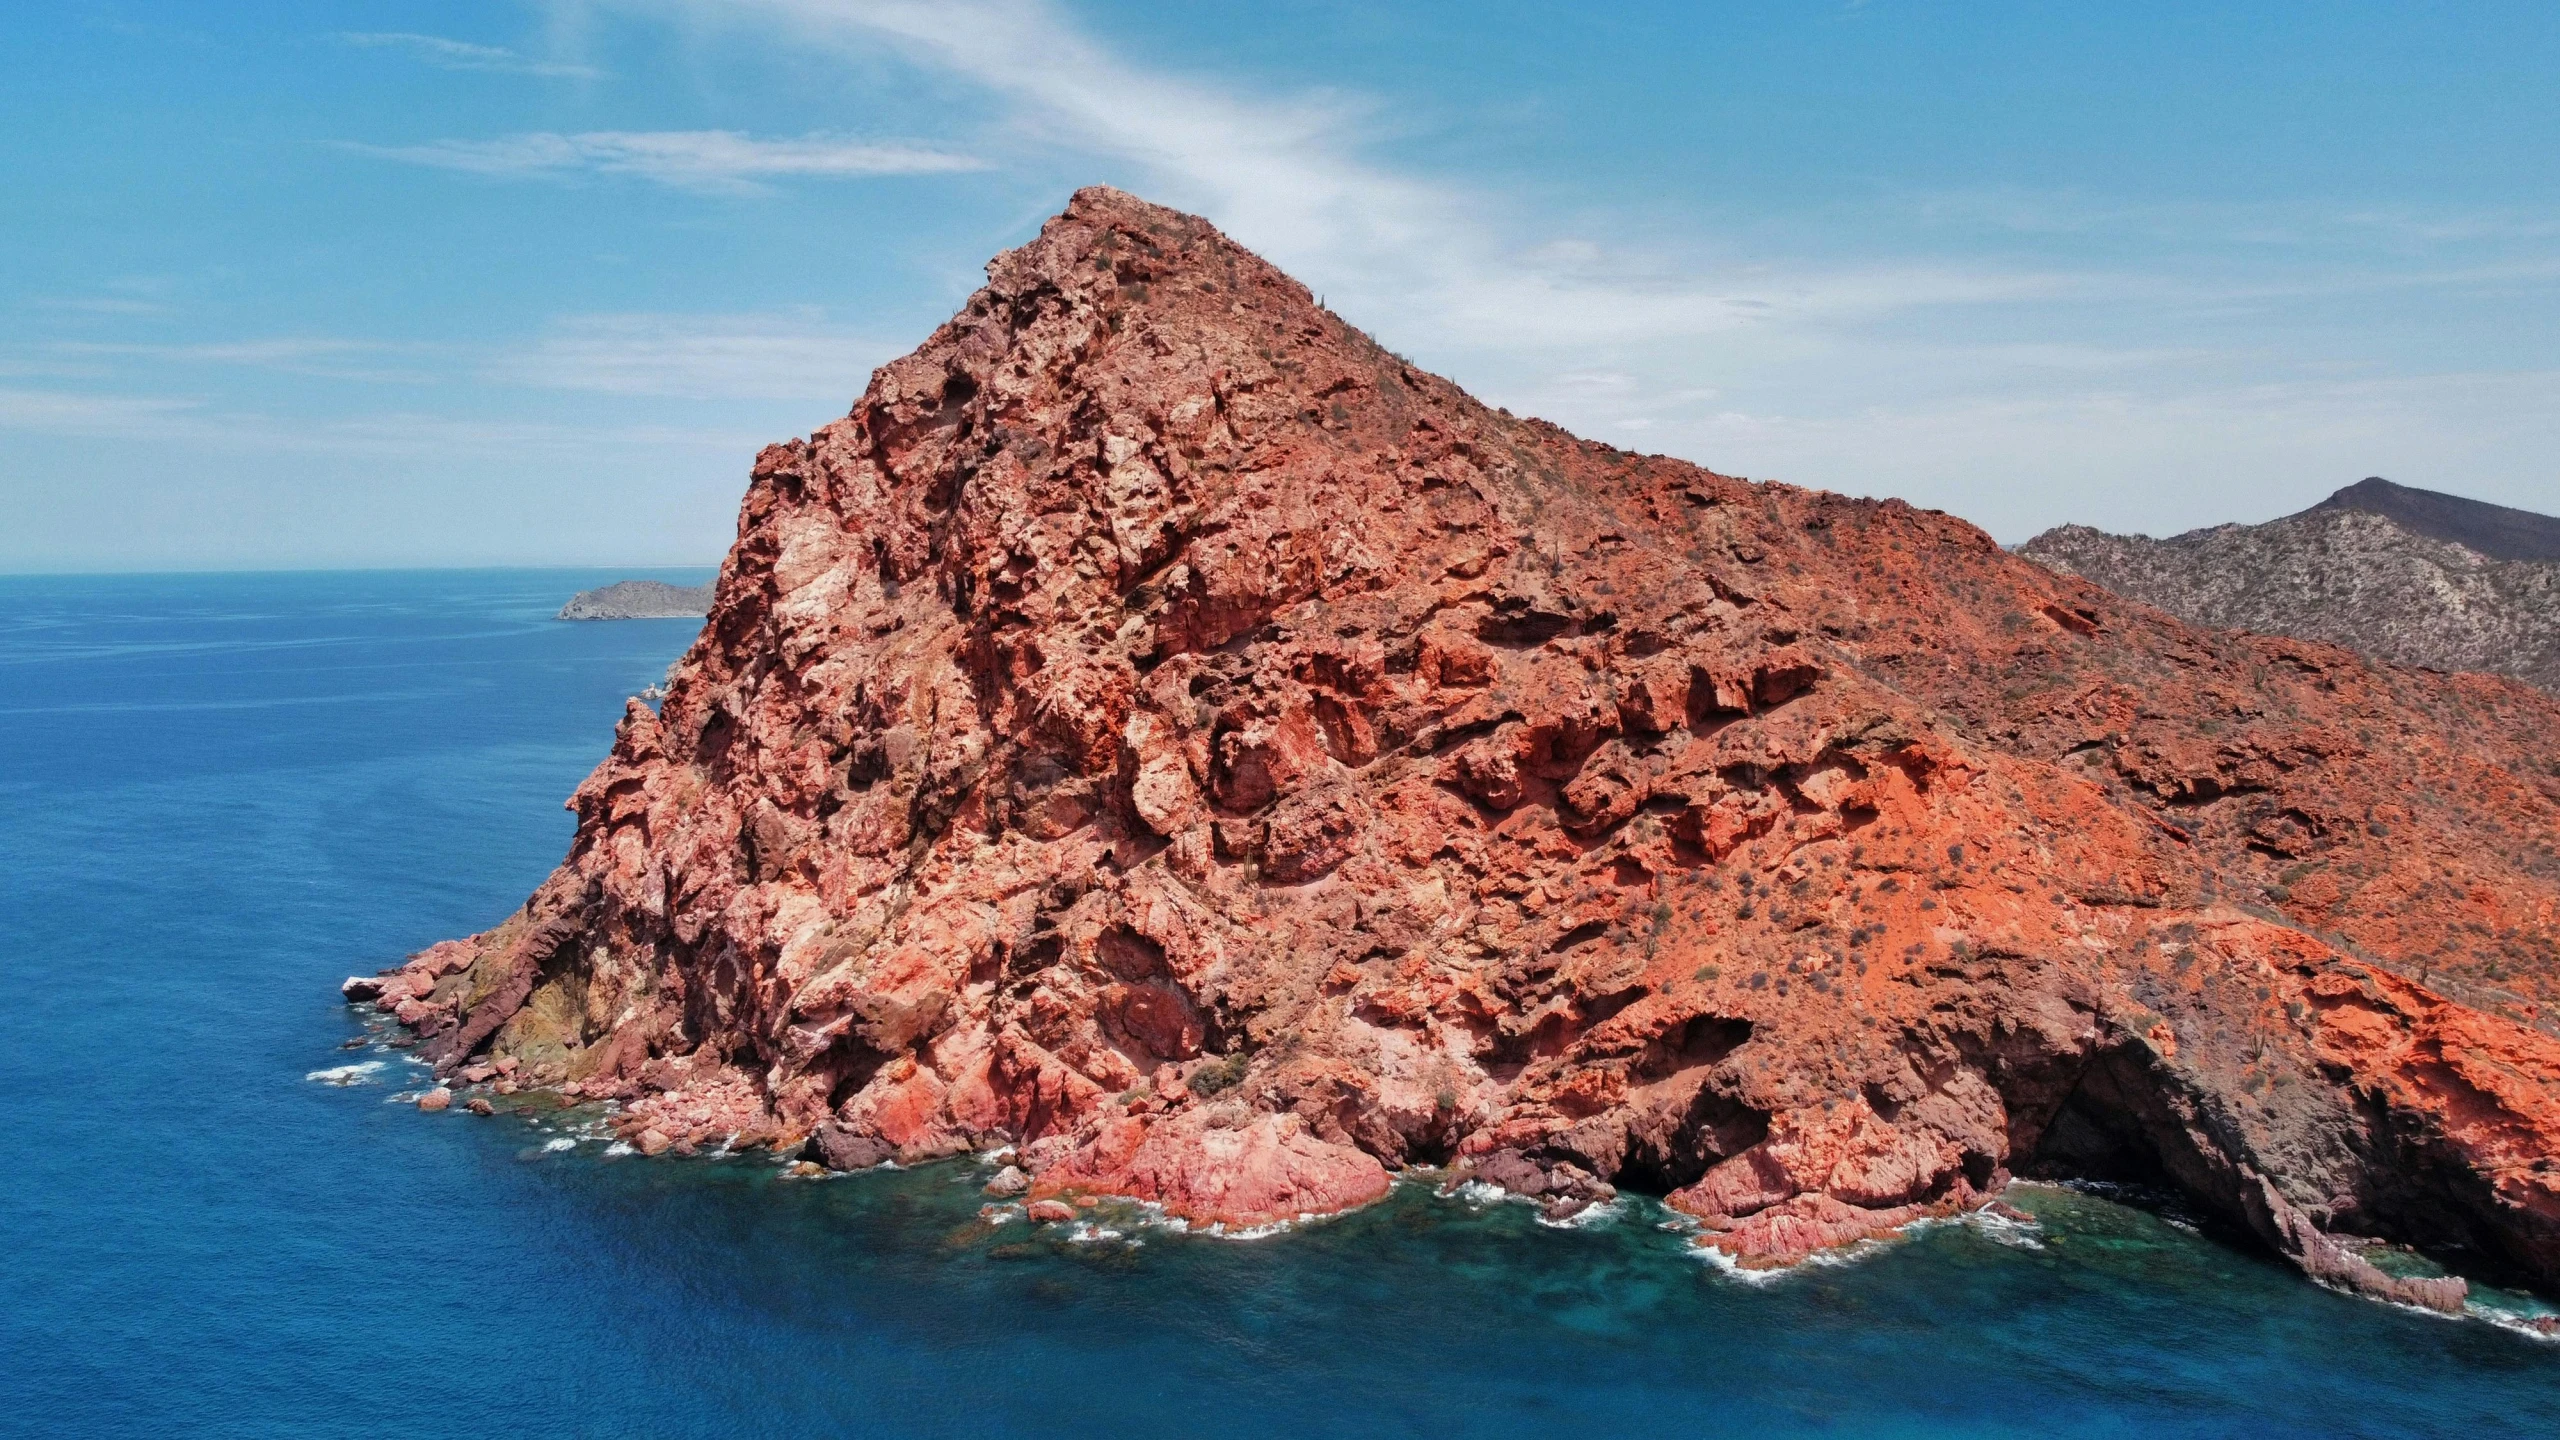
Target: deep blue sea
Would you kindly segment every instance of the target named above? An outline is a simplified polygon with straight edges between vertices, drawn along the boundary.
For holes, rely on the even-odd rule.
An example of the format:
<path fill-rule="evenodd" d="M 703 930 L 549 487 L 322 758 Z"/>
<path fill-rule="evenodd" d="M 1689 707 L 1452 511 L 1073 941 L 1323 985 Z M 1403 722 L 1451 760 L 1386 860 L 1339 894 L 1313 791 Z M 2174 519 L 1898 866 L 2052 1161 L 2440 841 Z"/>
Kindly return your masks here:
<path fill-rule="evenodd" d="M 1441 1199 L 1413 1184 L 1369 1212 L 1251 1242 L 1169 1233 L 1108 1216 L 1076 1237 L 977 1221 L 979 1172 L 968 1162 L 818 1182 L 780 1180 L 770 1160 L 640 1160 L 585 1136 L 586 1115 L 425 1115 L 395 1099 L 416 1075 L 394 1052 L 339 1047 L 365 1031 L 336 982 L 503 917 L 558 859 L 570 830 L 560 802 L 603 751 L 620 708 L 690 640 L 690 622 L 554 623 L 571 592 L 617 574 L 484 572 L 0 579 L 0 1116 L 10 1148 L 0 1195 L 0 1432 L 36 1435 L 620 1435 L 1601 1436 L 2560 1436 L 2560 1345 L 2333 1295 L 2159 1214 L 2070 1190 L 2024 1190 L 2039 1231 L 1947 1227 L 1755 1286 L 1701 1264 L 1641 1201 L 1588 1228 L 1546 1228 L 1522 1205 Z M 346 1065 L 376 1066 L 343 1086 L 306 1077 Z"/>

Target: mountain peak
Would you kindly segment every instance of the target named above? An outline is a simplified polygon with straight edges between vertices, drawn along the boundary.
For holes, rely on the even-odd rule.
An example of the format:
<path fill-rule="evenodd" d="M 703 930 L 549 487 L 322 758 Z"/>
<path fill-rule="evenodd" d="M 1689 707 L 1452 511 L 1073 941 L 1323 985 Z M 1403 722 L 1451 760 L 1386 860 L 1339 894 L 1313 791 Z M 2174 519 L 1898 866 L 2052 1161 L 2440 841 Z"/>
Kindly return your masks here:
<path fill-rule="evenodd" d="M 2343 488 L 2310 509 L 2314 511 L 2355 510 L 2379 514 L 2416 533 L 2462 545 L 2497 560 L 2560 560 L 2560 518 L 2434 491 L 2404 486 L 2374 475 Z"/>
<path fill-rule="evenodd" d="M 609 757 L 577 792 L 570 854 L 515 918 L 351 989 L 388 1005 L 442 1071 L 613 1098 L 640 1149 L 762 1143 L 844 1170 L 1013 1145 L 1033 1221 L 1117 1193 L 1200 1223 L 1258 1224 L 1370 1202 L 1402 1166 L 1445 1166 L 1568 1215 L 1629 1185 L 1667 1193 L 1718 1251 L 1763 1266 L 1987 1202 L 2013 1172 L 2176 1182 L 2321 1278 L 2428 1305 L 2458 1306 L 2461 1281 L 2394 1279 L 2324 1233 L 2335 1212 L 2378 1234 L 2460 1240 L 2560 1279 L 2560 1177 L 2512 1163 L 2559 1146 L 2560 1048 L 2525 1007 L 2559 994 L 2560 887 L 2522 836 L 2560 834 L 2560 811 L 2534 778 L 2560 704 L 2505 682 L 2378 672 L 2338 649 L 2199 631 L 2008 554 L 1968 523 L 1908 506 L 1743 481 L 1494 411 L 1382 349 L 1205 221 L 1098 188 L 1081 192 L 915 352 L 884 367 L 846 418 L 757 455 L 711 616 L 657 709 L 629 707 Z"/>

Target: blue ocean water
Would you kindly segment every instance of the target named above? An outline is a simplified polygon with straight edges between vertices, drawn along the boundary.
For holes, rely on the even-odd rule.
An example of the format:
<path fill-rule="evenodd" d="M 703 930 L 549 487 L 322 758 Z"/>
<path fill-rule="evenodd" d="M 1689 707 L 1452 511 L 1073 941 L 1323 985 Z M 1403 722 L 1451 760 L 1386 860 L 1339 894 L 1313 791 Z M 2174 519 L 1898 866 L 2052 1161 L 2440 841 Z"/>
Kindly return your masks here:
<path fill-rule="evenodd" d="M 1436 1198 L 1418 1184 L 1355 1216 L 1252 1242 L 1165 1233 L 1107 1214 L 1078 1237 L 977 1220 L 979 1174 L 967 1162 L 815 1183 L 780 1179 L 767 1160 L 639 1160 L 579 1136 L 579 1117 L 424 1115 L 393 1099 L 415 1076 L 396 1055 L 338 1047 L 363 1031 L 335 983 L 501 917 L 558 859 L 570 831 L 559 803 L 601 753 L 624 698 L 657 677 L 692 634 L 688 622 L 553 623 L 567 593 L 615 576 L 558 571 L 113 578 L 0 578 L 0 1110 L 13 1148 L 0 1198 L 0 1432 L 53 1435 L 974 1435 L 1041 1432 L 1152 1435 L 2522 1436 L 2560 1434 L 2560 1345 L 2341 1297 L 2152 1213 L 2068 1190 L 2026 1191 L 2036 1233 L 1945 1225 L 1858 1259 L 1751 1286 L 1700 1263 L 1642 1202 L 1588 1228 L 1546 1228 L 1523 1206 Z M 360 1084 L 316 1083 L 311 1072 L 379 1062 Z"/>

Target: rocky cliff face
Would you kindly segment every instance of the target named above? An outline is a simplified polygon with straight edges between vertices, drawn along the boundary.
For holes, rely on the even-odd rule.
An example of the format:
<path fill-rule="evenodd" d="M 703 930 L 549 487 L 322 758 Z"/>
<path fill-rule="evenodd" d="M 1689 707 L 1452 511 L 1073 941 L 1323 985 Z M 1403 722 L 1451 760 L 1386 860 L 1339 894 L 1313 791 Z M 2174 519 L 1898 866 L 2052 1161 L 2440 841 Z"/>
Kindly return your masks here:
<path fill-rule="evenodd" d="M 2560 533 L 2560 521 L 2400 487 L 2377 493 L 2369 479 L 2304 512 L 2257 526 L 2226 525 L 2157 540 L 2065 525 L 2021 545 L 2019 553 L 2200 625 L 2296 636 L 2343 645 L 2390 662 L 2444 670 L 2501 672 L 2560 694 L 2560 558 L 2498 558 L 2448 535 L 2455 535 L 2523 557 L 2536 555 L 2534 519 Z M 2463 509 L 2444 515 L 2420 502 L 2440 502 L 2488 513 L 2484 524 Z M 2363 507 L 2384 503 L 2407 519 Z"/>
<path fill-rule="evenodd" d="M 583 787 L 570 856 L 513 919 L 364 982 L 445 1070 L 620 1097 L 645 1147 L 767 1143 L 849 1166 L 1013 1143 L 1039 1196 L 1116 1191 L 1196 1219 L 1248 1222 L 1365 1203 L 1403 1166 L 1448 1164 L 1568 1210 L 1620 1184 L 1659 1190 L 1747 1263 L 1775 1263 L 1990 1197 L 2011 1173 L 2117 1174 L 2173 1182 L 2331 1281 L 2448 1305 L 2461 1285 L 2391 1280 L 2352 1241 L 2381 1234 L 2560 1281 L 2560 1042 L 2539 1030 L 2560 940 L 2560 703 L 2505 680 L 2390 670 L 2321 644 L 2200 631 L 2018 558 L 1949 516 L 1725 477 L 1490 410 L 1382 349 L 1199 219 L 1087 190 L 917 352 L 880 370 L 850 417 L 759 455 L 711 618 L 656 713 L 636 703 Z"/>

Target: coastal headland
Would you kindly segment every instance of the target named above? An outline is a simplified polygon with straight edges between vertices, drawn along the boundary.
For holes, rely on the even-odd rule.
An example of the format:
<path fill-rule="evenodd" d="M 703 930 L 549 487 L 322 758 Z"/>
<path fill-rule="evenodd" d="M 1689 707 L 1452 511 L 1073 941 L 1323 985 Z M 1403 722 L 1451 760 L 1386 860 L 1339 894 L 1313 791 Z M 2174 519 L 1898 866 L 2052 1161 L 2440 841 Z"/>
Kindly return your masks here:
<path fill-rule="evenodd" d="M 2459 1307 L 2464 1282 L 2386 1274 L 2363 1251 L 2376 1238 L 2560 1286 L 2560 1048 L 2545 1010 L 2560 979 L 2560 701 L 2508 679 L 2392 668 L 2325 644 L 2199 629 L 2018 557 L 1950 515 L 1745 480 L 1596 444 L 1486 406 L 1387 351 L 1199 218 L 1086 189 L 918 351 L 879 370 L 849 417 L 759 454 L 707 623 L 656 708 L 632 702 L 606 759 L 576 792 L 570 855 L 514 916 L 347 988 L 394 1013 L 454 1084 L 541 1085 L 622 1102 L 621 1125 L 645 1150 L 762 1144 L 842 1169 L 1013 1145 L 1032 1201 L 1119 1193 L 1189 1219 L 1247 1225 L 1368 1203 L 1401 1167 L 1434 1163 L 1568 1212 L 1630 1186 L 1661 1193 L 1739 1264 L 1780 1265 L 1926 1217 L 1991 1204 L 2012 1175 L 2088 1175 L 2172 1186 L 2329 1283 L 2438 1309 Z"/>

